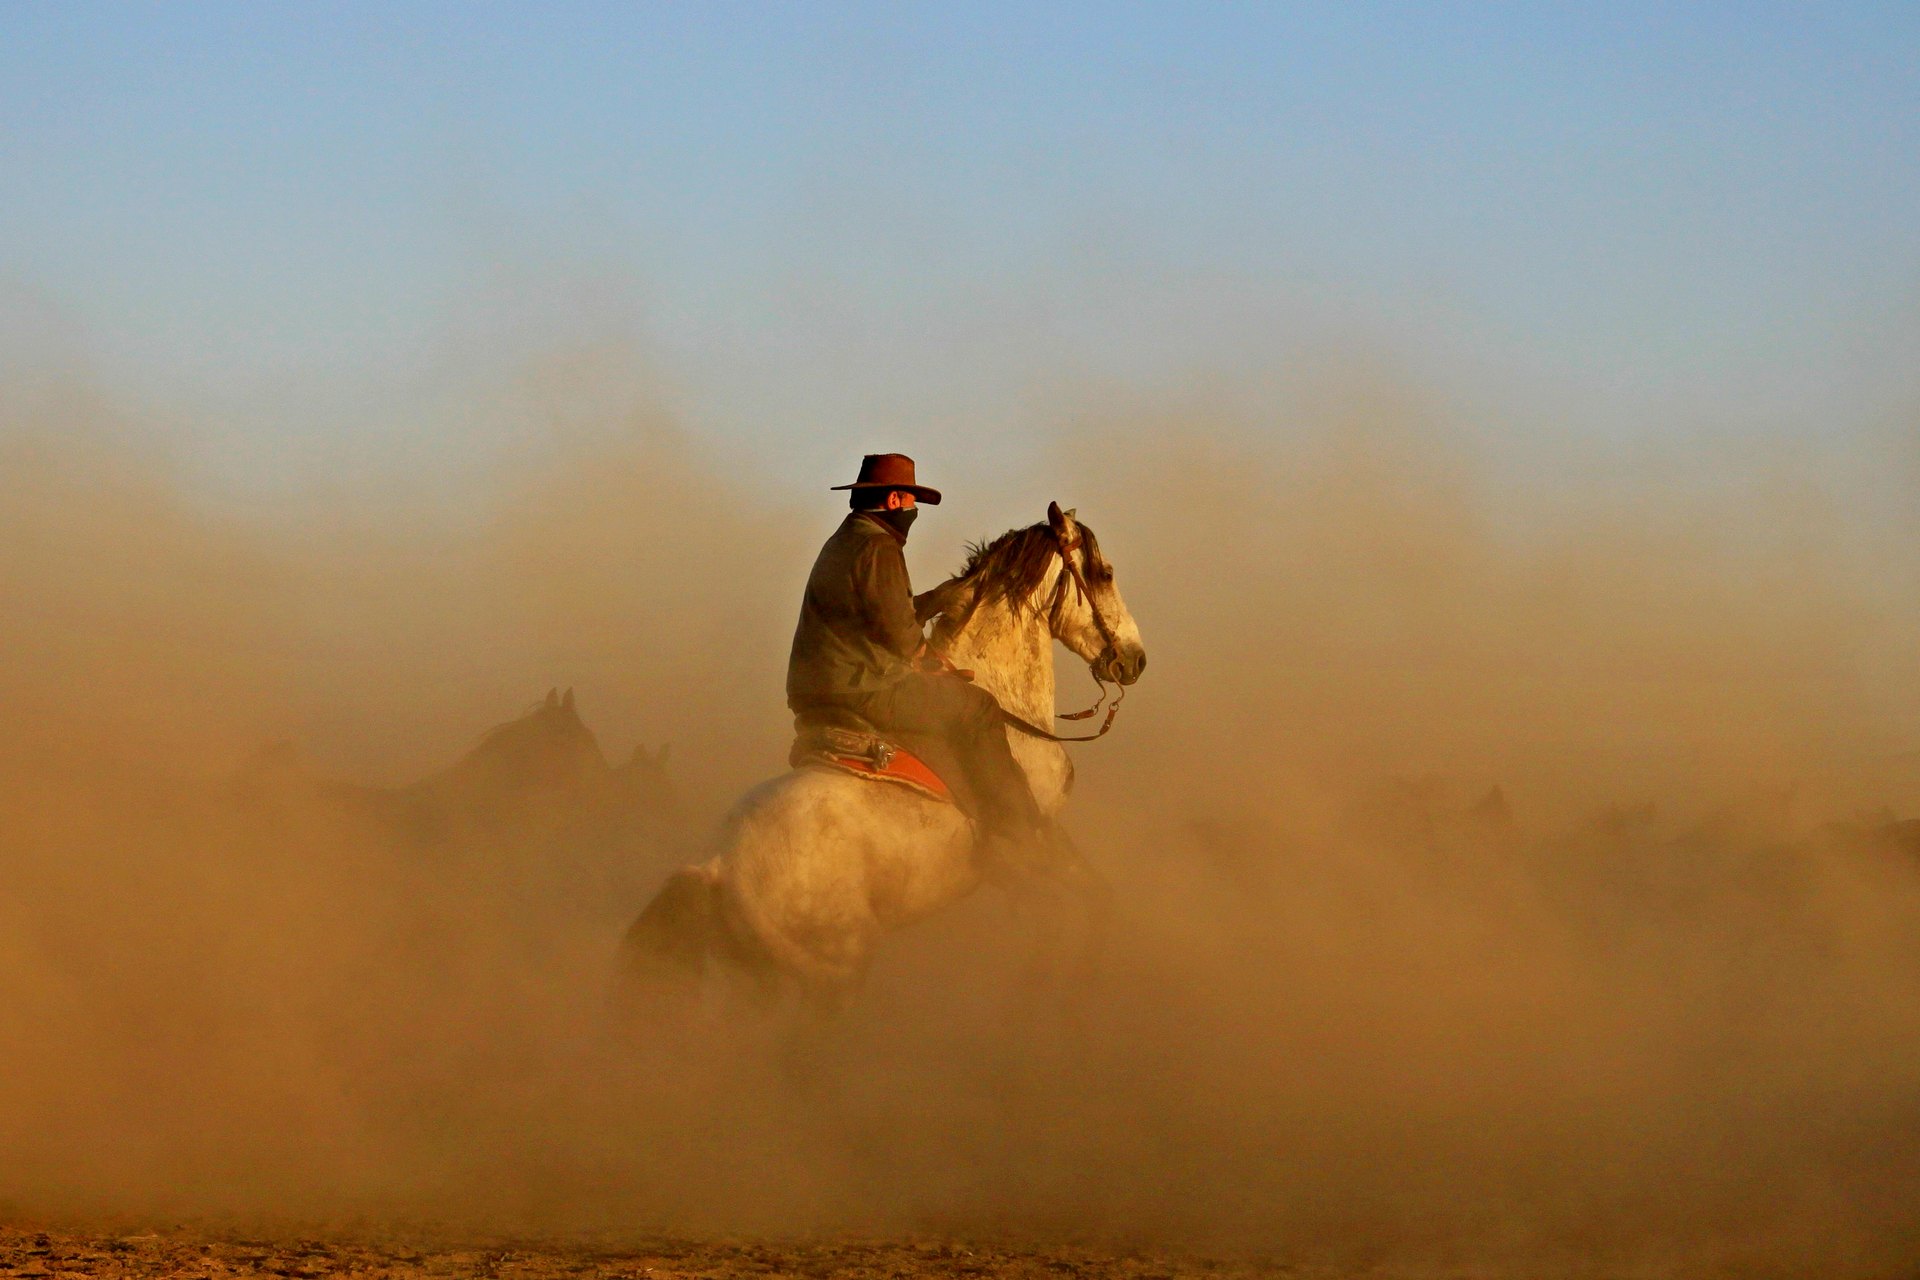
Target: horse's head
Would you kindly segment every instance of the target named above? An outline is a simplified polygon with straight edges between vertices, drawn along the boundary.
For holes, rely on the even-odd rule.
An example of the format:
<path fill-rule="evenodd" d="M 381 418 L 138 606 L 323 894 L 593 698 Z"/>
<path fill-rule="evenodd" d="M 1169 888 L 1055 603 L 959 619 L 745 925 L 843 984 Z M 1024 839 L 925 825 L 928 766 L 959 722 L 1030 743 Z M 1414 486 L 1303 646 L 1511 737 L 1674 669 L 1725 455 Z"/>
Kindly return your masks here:
<path fill-rule="evenodd" d="M 1061 558 L 1062 569 L 1050 598 L 1048 617 L 1053 636 L 1086 662 L 1095 676 L 1124 686 L 1136 683 L 1146 666 L 1146 656 L 1139 628 L 1121 596 L 1111 564 L 1101 554 L 1092 530 L 1078 522 L 1072 510 L 1063 511 L 1056 502 L 1048 505 L 1048 525 Z"/>
<path fill-rule="evenodd" d="M 1043 621 L 1051 635 L 1085 661 L 1096 678 L 1128 686 L 1138 680 L 1147 661 L 1139 630 L 1118 589 L 1111 564 L 1103 557 L 1092 531 L 1056 504 L 1050 504 L 1047 522 L 1007 532 L 989 543 L 971 545 L 968 561 L 957 575 L 915 598 L 916 615 L 922 620 L 938 618 L 929 642 L 944 652 L 970 630 L 983 609 L 1004 609 L 1012 618 Z"/>
<path fill-rule="evenodd" d="M 543 702 L 521 717 L 490 730 L 455 770 L 471 781 L 509 792 L 530 789 L 566 788 L 602 779 L 609 769 L 596 738 L 577 713 L 572 688 L 562 693 L 551 689 Z"/>

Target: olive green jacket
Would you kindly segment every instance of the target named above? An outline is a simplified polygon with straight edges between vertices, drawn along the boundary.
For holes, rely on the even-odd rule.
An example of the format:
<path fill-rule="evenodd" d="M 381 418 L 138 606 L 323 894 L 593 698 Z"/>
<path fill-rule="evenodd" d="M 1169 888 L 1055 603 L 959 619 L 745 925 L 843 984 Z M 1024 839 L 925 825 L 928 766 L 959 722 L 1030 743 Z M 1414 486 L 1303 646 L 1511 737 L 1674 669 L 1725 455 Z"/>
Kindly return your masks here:
<path fill-rule="evenodd" d="M 913 670 L 911 661 L 923 642 L 903 553 L 904 538 L 877 517 L 856 511 L 849 514 L 822 549 L 810 573 L 792 645 L 786 686 L 788 705 L 796 712 L 817 706 L 857 706 L 867 696 L 894 683 Z"/>

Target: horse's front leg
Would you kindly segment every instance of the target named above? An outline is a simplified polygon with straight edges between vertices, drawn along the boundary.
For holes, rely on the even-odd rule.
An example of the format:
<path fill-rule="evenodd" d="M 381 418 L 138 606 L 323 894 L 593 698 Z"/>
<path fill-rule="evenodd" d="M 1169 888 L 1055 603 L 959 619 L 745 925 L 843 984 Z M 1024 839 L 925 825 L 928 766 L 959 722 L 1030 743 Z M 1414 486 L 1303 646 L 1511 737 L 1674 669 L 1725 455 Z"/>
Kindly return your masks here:
<path fill-rule="evenodd" d="M 1049 833 L 1054 855 L 1042 866 L 1007 887 L 1015 914 L 1032 930 L 1032 944 L 1018 993 L 1022 1008 L 1036 1012 L 1046 1005 L 1061 1011 L 1073 1008 L 1091 987 L 1102 961 L 1110 931 L 1113 897 L 1109 882 L 1086 860 L 1066 830 L 1055 823 Z"/>
<path fill-rule="evenodd" d="M 824 1026 L 841 1018 L 851 1007 L 864 985 L 870 962 L 863 962 L 845 974 L 803 983 L 800 990 L 800 1009 L 803 1019 L 816 1026 Z"/>

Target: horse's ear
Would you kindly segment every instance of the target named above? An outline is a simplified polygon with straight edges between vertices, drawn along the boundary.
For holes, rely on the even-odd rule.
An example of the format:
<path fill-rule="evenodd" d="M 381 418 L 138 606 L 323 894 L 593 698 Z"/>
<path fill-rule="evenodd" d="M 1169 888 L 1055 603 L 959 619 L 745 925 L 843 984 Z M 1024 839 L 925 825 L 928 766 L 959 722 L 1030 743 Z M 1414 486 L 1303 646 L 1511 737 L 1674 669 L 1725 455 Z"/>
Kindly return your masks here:
<path fill-rule="evenodd" d="M 572 711 L 575 705 L 574 688 L 568 687 L 565 691 L 561 703 L 562 708 L 568 711 Z"/>
<path fill-rule="evenodd" d="M 1057 502 L 1050 502 L 1048 509 L 1048 521 L 1051 527 L 1058 531 L 1064 531 L 1067 527 L 1067 515 L 1063 513 Z"/>
<path fill-rule="evenodd" d="M 557 687 L 550 687 L 545 698 L 545 705 L 548 707 L 556 706 L 558 701 L 558 692 Z"/>

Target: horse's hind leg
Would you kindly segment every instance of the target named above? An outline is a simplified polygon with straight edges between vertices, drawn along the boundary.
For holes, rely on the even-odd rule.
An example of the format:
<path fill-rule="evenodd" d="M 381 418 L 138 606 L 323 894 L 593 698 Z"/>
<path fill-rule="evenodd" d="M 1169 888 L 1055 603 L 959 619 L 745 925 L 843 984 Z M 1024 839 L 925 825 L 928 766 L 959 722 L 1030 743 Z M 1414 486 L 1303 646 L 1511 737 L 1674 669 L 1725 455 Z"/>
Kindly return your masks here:
<path fill-rule="evenodd" d="M 672 874 L 627 931 L 622 943 L 609 1001 L 609 1012 L 616 1026 L 630 1033 L 683 1020 L 696 1010 L 709 958 L 713 954 L 719 925 L 713 876 L 702 867 L 685 867 Z"/>

